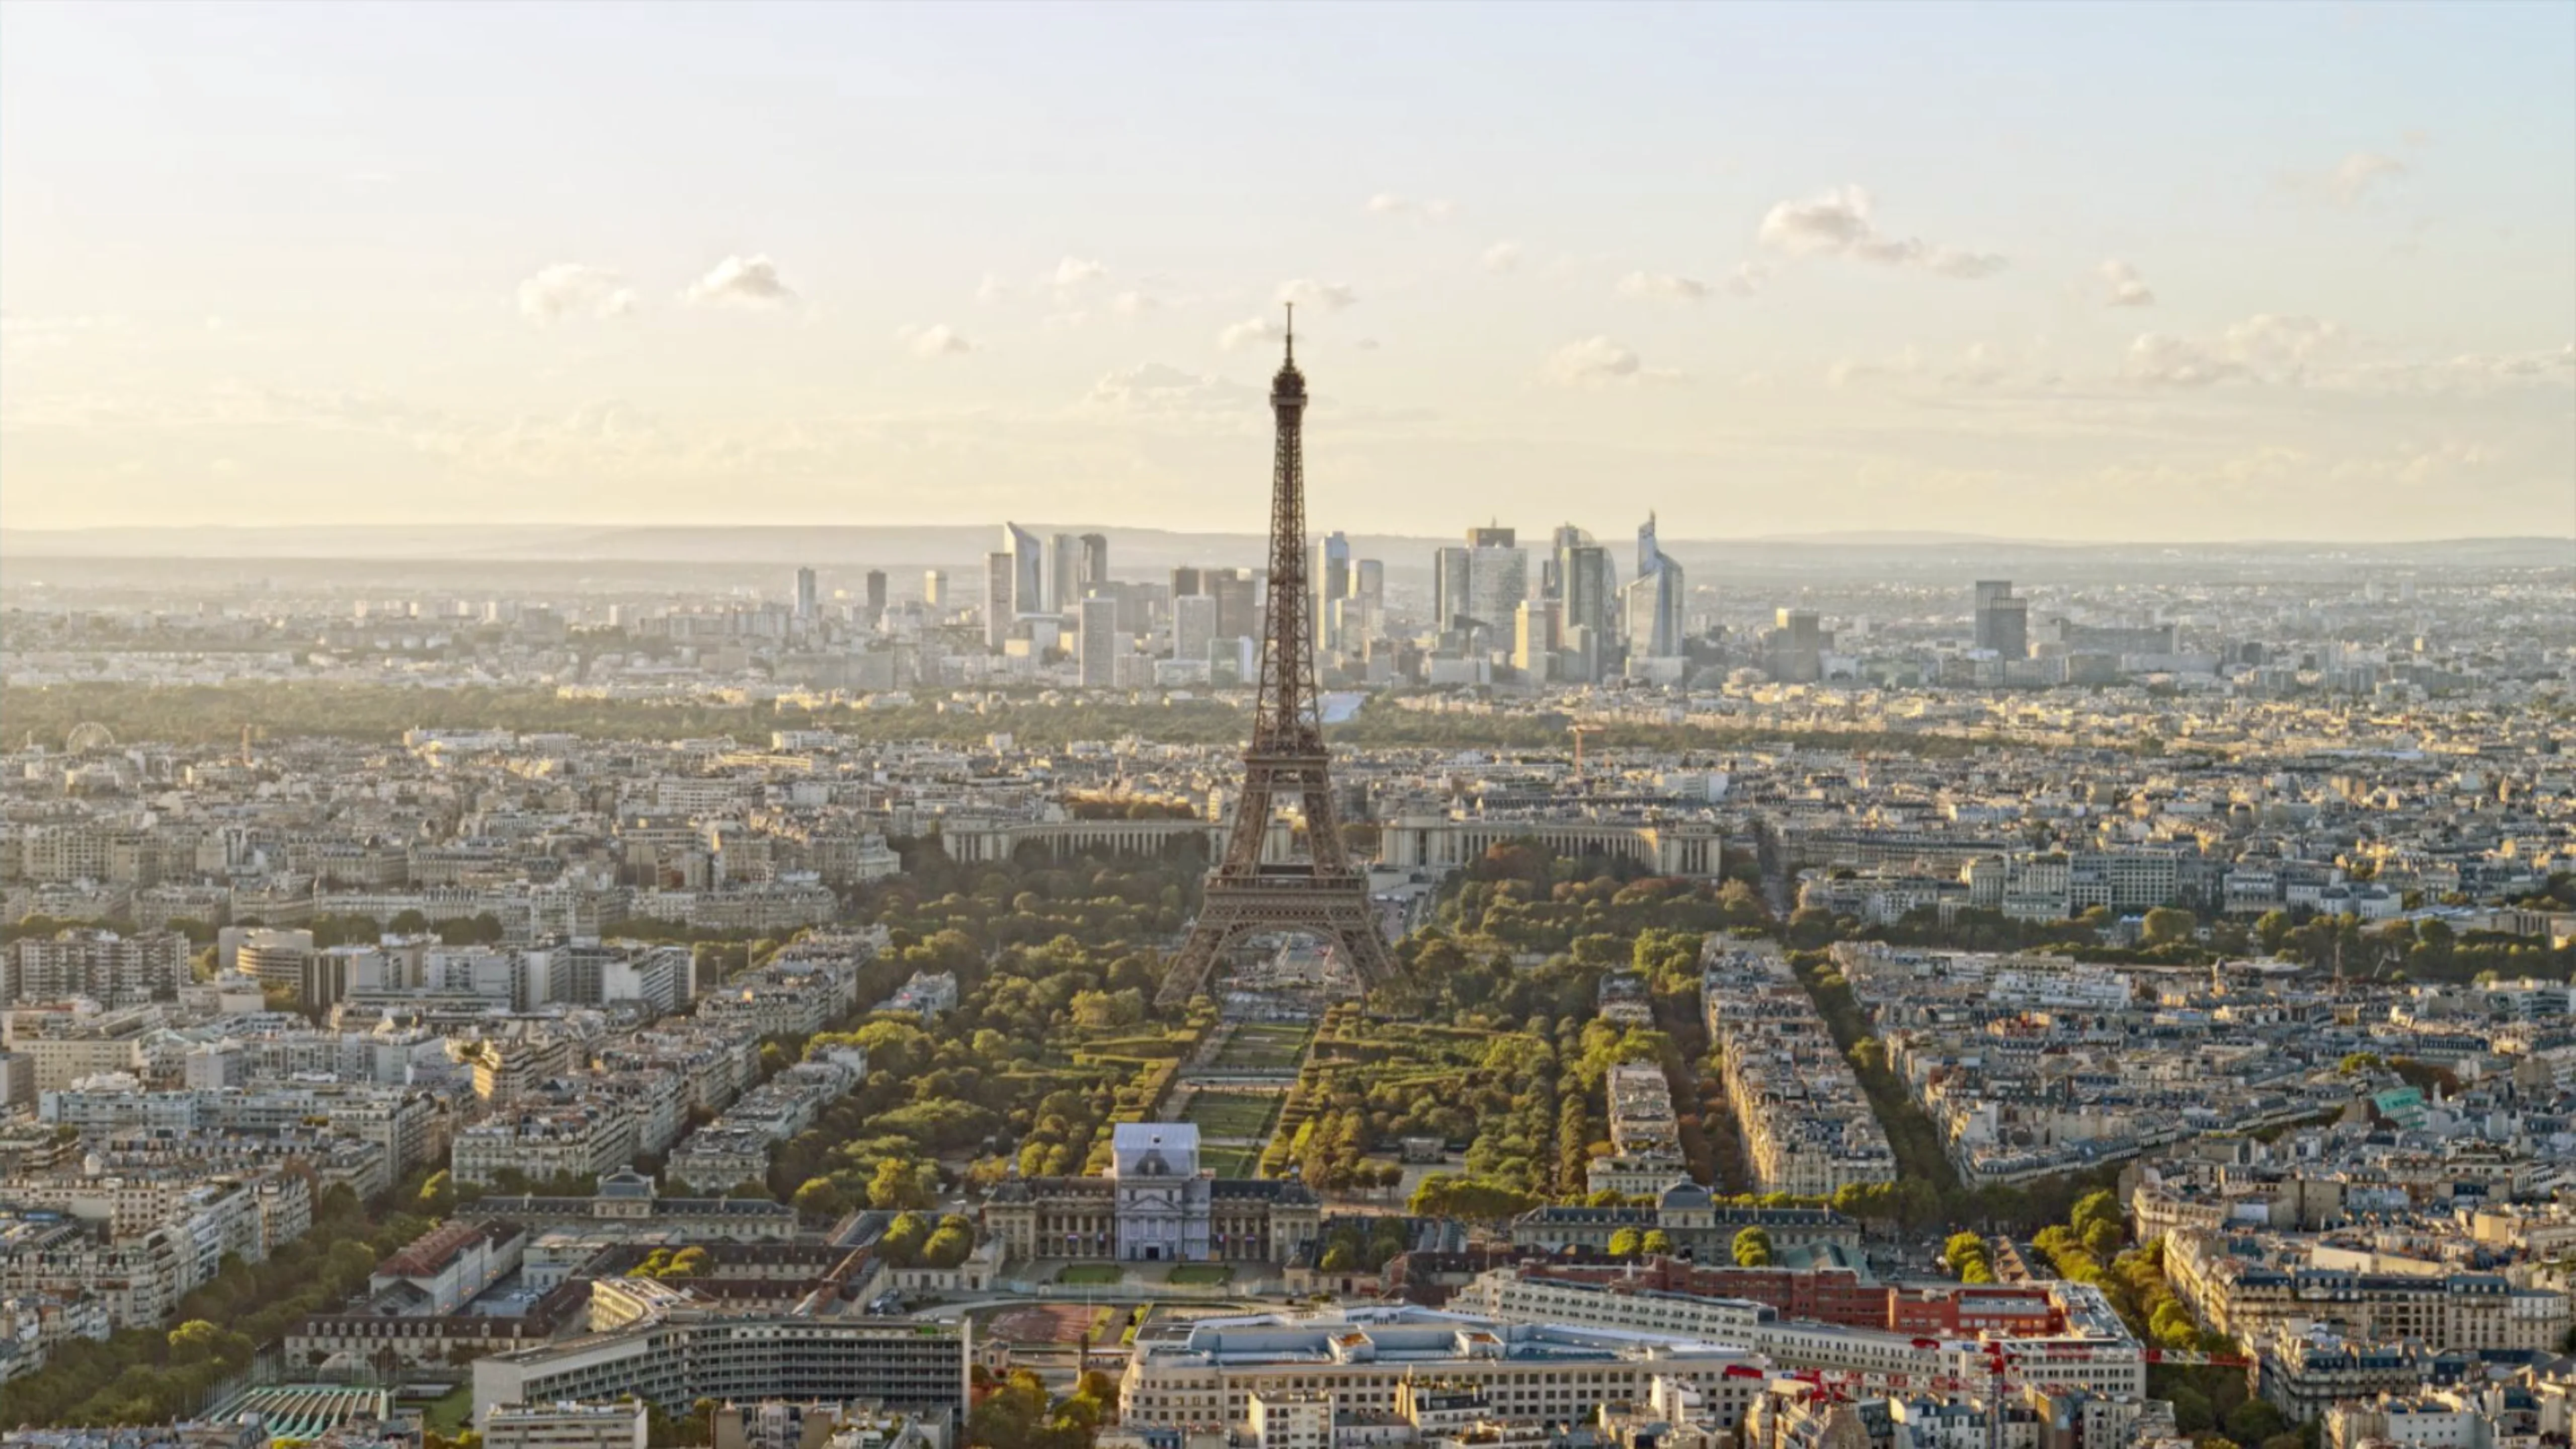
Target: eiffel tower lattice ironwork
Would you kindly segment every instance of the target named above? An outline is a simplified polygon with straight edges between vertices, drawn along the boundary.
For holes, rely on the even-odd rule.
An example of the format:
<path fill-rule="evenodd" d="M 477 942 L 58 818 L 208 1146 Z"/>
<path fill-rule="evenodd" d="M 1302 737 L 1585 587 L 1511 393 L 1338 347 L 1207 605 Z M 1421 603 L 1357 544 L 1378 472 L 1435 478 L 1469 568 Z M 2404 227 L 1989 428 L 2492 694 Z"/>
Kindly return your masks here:
<path fill-rule="evenodd" d="M 1223 953 L 1250 935 L 1293 930 L 1322 938 L 1336 948 L 1366 983 L 1382 980 L 1390 970 L 1387 946 L 1368 897 L 1365 871 L 1346 854 L 1330 789 L 1328 755 L 1321 732 L 1308 608 L 1301 428 L 1307 397 L 1304 378 L 1294 362 L 1292 306 L 1283 365 L 1275 376 L 1270 399 L 1276 423 L 1266 620 L 1253 731 L 1244 753 L 1244 778 L 1223 856 L 1212 872 L 1187 942 L 1161 985 L 1160 1004 L 1178 1005 L 1199 992 Z M 1275 805 L 1294 800 L 1302 808 L 1307 845 L 1300 860 L 1263 860 Z"/>

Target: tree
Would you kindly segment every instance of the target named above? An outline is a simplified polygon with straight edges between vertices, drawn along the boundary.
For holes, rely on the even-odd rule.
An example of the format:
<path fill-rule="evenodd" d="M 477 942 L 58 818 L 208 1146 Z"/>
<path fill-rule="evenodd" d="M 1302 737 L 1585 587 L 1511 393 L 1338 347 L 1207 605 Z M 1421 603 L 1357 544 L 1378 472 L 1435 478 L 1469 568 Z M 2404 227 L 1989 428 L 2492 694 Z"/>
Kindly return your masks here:
<path fill-rule="evenodd" d="M 453 1210 L 455 1195 L 450 1173 L 442 1169 L 433 1173 L 424 1182 L 417 1199 L 418 1205 L 423 1212 L 435 1215 L 443 1215 Z"/>
<path fill-rule="evenodd" d="M 870 1206 L 880 1209 L 920 1209 L 929 1207 L 935 1199 L 937 1188 L 937 1168 L 930 1164 L 913 1162 L 903 1157 L 888 1157 L 880 1161 L 870 1180 L 867 1193 Z"/>
<path fill-rule="evenodd" d="M 2070 1209 L 2068 1223 L 2078 1235 L 2086 1234 L 2097 1224 L 2107 1224 L 2115 1228 L 2121 1226 L 2123 1215 L 2116 1193 L 2102 1188 L 2077 1199 Z"/>
<path fill-rule="evenodd" d="M 1773 1245 L 1769 1234 L 1761 1226 L 1746 1226 L 1737 1233 L 1732 1242 L 1732 1252 L 1735 1263 L 1740 1267 L 1755 1268 L 1769 1266 L 1773 1261 Z"/>
<path fill-rule="evenodd" d="M 1636 1257 L 1642 1246 L 1642 1234 L 1634 1227 L 1623 1227 L 1613 1232 L 1608 1240 L 1607 1251 L 1614 1257 Z"/>
<path fill-rule="evenodd" d="M 2146 912 L 2142 924 L 2145 943 L 2152 946 L 2189 941 L 2197 930 L 2198 920 L 2191 912 L 2171 907 L 2157 907 Z"/>
<path fill-rule="evenodd" d="M 908 1267 L 917 1264 L 932 1231 L 930 1220 L 920 1212 L 906 1212 L 898 1215 L 880 1236 L 876 1245 L 878 1253 L 896 1267 Z"/>
<path fill-rule="evenodd" d="M 1641 1245 L 1641 1251 L 1648 1256 L 1670 1256 L 1675 1250 L 1675 1246 L 1669 1234 L 1660 1227 L 1645 1232 Z"/>
<path fill-rule="evenodd" d="M 827 1176 L 810 1177 L 797 1188 L 792 1197 L 792 1204 L 799 1212 L 815 1218 L 835 1218 L 847 1209 L 847 1201 L 838 1184 Z"/>
<path fill-rule="evenodd" d="M 2266 952 L 2277 954 L 2295 924 L 2285 911 L 2275 909 L 2264 913 L 2255 922 L 2255 934 Z"/>
<path fill-rule="evenodd" d="M 2223 1422 L 2227 1435 L 2240 1444 L 2257 1443 L 2288 1430 L 2291 1426 L 2284 1415 L 2271 1403 L 2260 1398 L 2249 1398 L 2225 1415 Z"/>

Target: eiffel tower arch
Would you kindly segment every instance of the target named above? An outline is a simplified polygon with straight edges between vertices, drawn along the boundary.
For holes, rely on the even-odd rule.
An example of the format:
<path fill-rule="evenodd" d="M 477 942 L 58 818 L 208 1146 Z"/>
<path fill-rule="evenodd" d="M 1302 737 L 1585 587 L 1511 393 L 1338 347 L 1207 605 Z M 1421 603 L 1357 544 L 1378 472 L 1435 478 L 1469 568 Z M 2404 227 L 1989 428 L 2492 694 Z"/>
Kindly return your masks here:
<path fill-rule="evenodd" d="M 1282 930 L 1324 938 L 1371 985 L 1391 972 L 1386 943 L 1368 895 L 1366 872 L 1345 851 L 1330 787 L 1329 758 L 1322 736 L 1308 611 L 1301 436 L 1307 388 L 1294 359 L 1292 306 L 1284 362 L 1275 376 L 1270 399 L 1276 421 L 1266 617 L 1253 731 L 1243 755 L 1244 778 L 1223 854 L 1206 882 L 1201 909 L 1157 996 L 1160 1005 L 1180 1005 L 1198 993 L 1225 952 L 1248 936 Z M 1302 860 L 1264 861 L 1263 844 L 1276 808 L 1296 804 L 1304 817 L 1307 846 Z"/>

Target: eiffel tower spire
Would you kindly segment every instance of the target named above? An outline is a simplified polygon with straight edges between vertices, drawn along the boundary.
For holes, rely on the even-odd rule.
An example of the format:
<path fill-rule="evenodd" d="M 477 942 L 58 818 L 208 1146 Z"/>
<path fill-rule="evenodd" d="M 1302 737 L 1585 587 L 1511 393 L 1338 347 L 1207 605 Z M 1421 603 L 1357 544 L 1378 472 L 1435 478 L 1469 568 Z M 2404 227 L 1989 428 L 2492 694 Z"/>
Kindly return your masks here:
<path fill-rule="evenodd" d="M 1245 774 L 1223 856 L 1207 882 L 1201 911 L 1158 996 L 1162 1004 L 1177 1004 L 1197 993 L 1224 951 L 1253 934 L 1294 931 L 1321 937 L 1333 945 L 1365 981 L 1375 983 L 1390 971 L 1385 941 L 1367 894 L 1366 873 L 1344 850 L 1330 786 L 1328 753 L 1322 737 L 1307 596 L 1301 424 L 1308 394 L 1293 354 L 1293 308 L 1290 304 L 1284 360 L 1273 381 L 1270 399 L 1275 421 L 1267 608 L 1254 722 L 1243 757 Z M 1293 800 L 1301 807 L 1307 839 L 1302 859 L 1263 860 L 1275 805 Z"/>

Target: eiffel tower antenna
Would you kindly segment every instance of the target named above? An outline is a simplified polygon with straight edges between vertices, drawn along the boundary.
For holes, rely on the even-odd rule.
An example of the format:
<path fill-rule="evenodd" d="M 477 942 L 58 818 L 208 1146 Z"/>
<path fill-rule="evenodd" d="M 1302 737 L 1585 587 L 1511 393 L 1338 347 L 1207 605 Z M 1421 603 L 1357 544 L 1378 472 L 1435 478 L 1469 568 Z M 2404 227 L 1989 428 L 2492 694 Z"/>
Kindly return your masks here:
<path fill-rule="evenodd" d="M 1366 871 L 1348 857 L 1341 838 L 1321 728 L 1309 617 L 1302 465 L 1302 418 L 1307 400 L 1305 381 L 1293 360 L 1293 303 L 1288 312 L 1287 352 L 1270 393 L 1275 420 L 1268 598 L 1254 726 L 1243 756 L 1244 777 L 1222 858 L 1212 873 L 1189 937 L 1161 985 L 1159 1004 L 1180 1005 L 1199 992 L 1224 952 L 1247 937 L 1266 932 L 1296 931 L 1321 937 L 1337 949 L 1364 983 L 1375 984 L 1390 973 L 1386 943 L 1367 893 Z M 1263 859 L 1275 803 L 1297 801 L 1306 825 L 1305 859 L 1267 862 Z"/>

